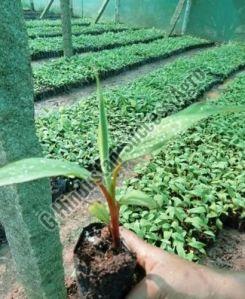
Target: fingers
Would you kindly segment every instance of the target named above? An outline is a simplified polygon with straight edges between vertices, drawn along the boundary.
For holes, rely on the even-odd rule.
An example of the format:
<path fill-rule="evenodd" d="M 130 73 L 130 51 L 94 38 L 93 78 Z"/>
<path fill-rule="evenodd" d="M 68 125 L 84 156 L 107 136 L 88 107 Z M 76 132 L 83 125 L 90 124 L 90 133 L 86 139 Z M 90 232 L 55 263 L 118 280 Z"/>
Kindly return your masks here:
<path fill-rule="evenodd" d="M 136 234 L 122 227 L 120 227 L 120 231 L 121 235 L 122 238 L 129 250 L 136 252 L 140 254 L 140 253 L 145 251 L 146 247 L 151 246 L 137 236 Z"/>
<path fill-rule="evenodd" d="M 137 261 L 141 267 L 142 267 L 147 271 L 151 271 L 152 267 L 155 265 L 155 261 L 158 260 L 159 262 L 159 258 L 162 258 L 163 251 L 149 244 L 148 244 L 137 236 L 137 235 L 130 231 L 122 227 L 120 227 L 120 231 L 122 239 L 124 243 L 130 251 L 136 253 L 137 257 Z"/>
<path fill-rule="evenodd" d="M 166 294 L 163 287 L 162 283 L 161 278 L 155 275 L 147 275 L 145 279 L 140 282 L 130 293 L 126 298 L 127 299 L 153 299 L 157 298 L 161 299 L 165 298 Z"/>

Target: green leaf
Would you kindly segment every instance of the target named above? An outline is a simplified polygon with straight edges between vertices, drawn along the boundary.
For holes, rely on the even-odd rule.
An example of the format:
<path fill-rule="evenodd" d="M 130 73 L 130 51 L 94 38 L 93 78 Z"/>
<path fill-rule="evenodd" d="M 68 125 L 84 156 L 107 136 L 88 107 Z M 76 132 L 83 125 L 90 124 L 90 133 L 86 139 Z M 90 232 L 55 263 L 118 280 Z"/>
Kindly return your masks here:
<path fill-rule="evenodd" d="M 144 192 L 136 190 L 133 190 L 128 192 L 120 198 L 119 198 L 118 202 L 119 200 L 120 205 L 126 205 L 135 206 L 146 207 L 150 209 L 154 209 L 157 208 L 157 205 L 155 201 L 146 194 Z"/>
<path fill-rule="evenodd" d="M 200 251 L 205 253 L 204 248 L 205 244 L 196 240 L 195 238 L 192 238 L 191 241 L 188 242 L 188 245 L 192 246 L 192 247 L 197 249 L 200 250 Z"/>
<path fill-rule="evenodd" d="M 206 231 L 204 231 L 204 235 L 205 234 L 213 238 L 215 238 L 215 234 L 210 230 Z"/>
<path fill-rule="evenodd" d="M 174 241 L 174 245 L 176 248 L 176 250 L 179 256 L 181 256 L 183 258 L 187 257 L 186 256 L 186 254 L 184 248 L 184 242 L 176 241 Z"/>
<path fill-rule="evenodd" d="M 168 231 L 166 229 L 163 233 L 164 237 L 165 240 L 169 240 L 170 239 L 172 235 L 172 231 Z"/>
<path fill-rule="evenodd" d="M 108 122 L 106 112 L 105 104 L 101 89 L 99 80 L 98 75 L 96 75 L 97 89 L 97 95 L 99 103 L 99 120 L 98 139 L 98 143 L 100 158 L 101 168 L 103 172 L 107 189 L 110 190 L 111 188 L 111 170 L 110 166 L 109 145 L 109 139 Z"/>
<path fill-rule="evenodd" d="M 161 194 L 158 194 L 154 196 L 154 200 L 158 205 L 158 207 L 161 207 L 165 204 L 163 203 L 167 203 L 169 202 L 169 198 L 168 194 L 162 192 Z"/>
<path fill-rule="evenodd" d="M 76 177 L 82 179 L 91 179 L 91 175 L 90 172 L 74 163 L 69 162 L 60 160 L 47 159 L 41 158 L 31 158 L 29 159 L 25 159 L 15 162 L 9 164 L 1 168 L 0 169 L 0 186 L 2 186 L 20 183 L 31 181 L 42 178 L 49 177 L 61 176 L 72 177 Z"/>
<path fill-rule="evenodd" d="M 216 219 L 216 224 L 217 228 L 221 230 L 223 228 L 223 224 L 220 219 Z"/>
<path fill-rule="evenodd" d="M 98 202 L 95 203 L 91 205 L 90 204 L 89 210 L 90 214 L 95 217 L 100 221 L 104 223 L 109 224 L 110 220 L 110 216 L 108 211 L 106 205 L 102 204 Z"/>
<path fill-rule="evenodd" d="M 200 229 L 204 226 L 205 226 L 205 225 L 204 221 L 200 218 L 199 217 L 195 217 L 191 218 L 189 217 L 185 219 L 186 224 L 187 223 L 191 223 L 195 228 Z"/>
<path fill-rule="evenodd" d="M 221 113 L 236 112 L 241 112 L 245 111 L 245 106 L 221 106 L 219 107 L 209 103 L 199 103 L 195 104 L 184 110 L 171 116 L 165 118 L 161 120 L 160 124 L 145 124 L 144 129 L 147 127 L 146 137 L 143 137 L 139 143 L 135 146 L 128 144 L 123 150 L 120 155 L 121 162 L 124 162 L 135 159 L 139 157 L 151 154 L 155 151 L 160 149 L 172 138 L 185 131 L 196 123 L 210 116 Z"/>
<path fill-rule="evenodd" d="M 189 209 L 189 212 L 195 214 L 202 214 L 206 212 L 206 208 L 203 206 L 199 206 L 201 207 L 197 207 Z"/>

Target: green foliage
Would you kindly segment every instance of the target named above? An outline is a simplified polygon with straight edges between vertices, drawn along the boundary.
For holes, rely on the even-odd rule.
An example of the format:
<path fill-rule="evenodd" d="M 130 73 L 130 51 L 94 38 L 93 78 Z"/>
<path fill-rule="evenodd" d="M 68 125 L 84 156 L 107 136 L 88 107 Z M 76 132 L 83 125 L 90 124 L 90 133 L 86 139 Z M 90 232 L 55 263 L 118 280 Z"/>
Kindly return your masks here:
<path fill-rule="evenodd" d="M 153 209 L 161 207 L 161 205 L 157 203 L 150 197 L 145 193 L 141 191 L 135 190 L 128 190 L 127 193 L 122 196 L 119 194 L 116 195 L 117 200 L 120 205 L 128 206 L 132 206 L 143 207 L 149 209 Z M 110 219 L 108 208 L 106 205 L 98 202 L 96 202 L 89 206 L 89 213 L 100 221 L 104 223 L 109 223 Z"/>
<path fill-rule="evenodd" d="M 190 127 L 207 117 L 220 113 L 227 112 L 241 111 L 245 112 L 245 105 L 241 106 L 229 106 L 231 105 L 218 106 L 203 103 L 203 104 L 194 105 L 179 113 L 173 115 L 162 120 L 159 125 L 155 126 L 150 135 L 144 138 L 143 144 L 146 144 L 147 150 L 146 152 L 141 143 L 134 147 L 130 160 L 151 153 L 156 149 L 160 149 L 167 143 L 165 142 L 175 137 L 179 133 L 185 131 Z M 92 176 L 88 171 L 71 162 L 65 162 L 61 160 L 54 160 L 38 158 L 32 158 L 15 162 L 7 165 L 0 168 L 0 186 L 8 185 L 36 180 L 44 177 L 59 176 L 78 177 L 76 178 L 91 180 Z M 108 203 L 110 214 L 113 242 L 114 246 L 119 243 L 119 212 L 116 195 L 116 185 L 115 180 L 117 175 L 111 173 L 111 169 L 108 169 L 109 161 L 109 136 L 107 120 L 107 116 L 105 110 L 105 105 L 99 84 L 99 81 L 97 77 L 97 83 L 99 106 L 99 130 L 98 134 L 101 165 L 103 173 L 103 182 L 95 182 L 100 188 Z M 163 207 L 163 202 L 159 199 L 154 203 L 152 197 L 140 191 L 130 189 L 126 193 L 119 197 L 119 203 L 134 206 L 141 206 L 149 208 Z M 185 220 L 185 223 L 189 223 L 197 229 L 201 229 L 205 224 L 200 217 L 184 217 L 183 210 L 173 209 L 170 212 L 172 217 L 176 214 L 178 219 Z M 97 205 L 91 208 L 92 213 L 96 215 L 100 219 L 107 219 L 105 210 L 102 205 Z M 177 250 L 179 254 L 184 255 L 181 240 L 178 239 Z M 128 161 L 128 154 L 123 151 L 120 163 Z M 196 248 L 201 243 L 192 238 L 190 246 Z M 205 209 L 192 209 L 193 214 L 199 214 L 207 211 Z M 156 140 L 153 147 L 147 146 Z M 161 142 L 158 141 L 161 135 Z M 117 165 L 115 165 L 114 169 L 117 169 Z M 115 184 L 112 184 L 111 178 Z M 167 211 L 170 207 L 168 204 Z M 175 227 L 179 224 L 176 222 Z"/>
<path fill-rule="evenodd" d="M 245 61 L 243 48 L 235 44 L 227 45 L 203 52 L 191 58 L 182 58 L 158 70 L 148 74 L 128 85 L 111 91 L 104 92 L 104 97 L 110 107 L 108 111 L 109 126 L 111 134 L 110 146 L 112 150 L 119 146 L 132 141 L 132 135 L 134 135 L 138 128 L 149 122 L 157 116 L 161 118 L 180 110 L 196 101 L 197 97 L 211 85 L 215 83 L 223 81 L 227 74 L 240 66 Z M 98 105 L 95 95 L 69 108 L 64 108 L 59 111 L 37 119 L 36 124 L 38 133 L 45 155 L 49 158 L 62 158 L 73 162 L 77 162 L 83 166 L 88 167 L 94 164 L 99 158 L 97 147 L 97 140 L 96 136 L 98 119 L 97 110 Z M 198 80 L 195 74 L 198 70 L 202 70 L 202 74 Z M 171 86 L 174 86 L 175 90 L 179 91 L 176 95 L 172 90 Z M 133 140 L 137 144 L 140 136 Z M 224 64 L 226 66 L 223 73 L 221 73 Z M 193 78 L 195 84 L 191 83 L 190 76 L 193 82 Z M 187 84 L 183 84 L 186 80 Z"/>
<path fill-rule="evenodd" d="M 141 191 L 137 190 L 128 190 L 128 192 L 122 196 L 119 195 L 118 198 L 117 198 L 120 204 L 120 205 L 135 206 L 145 207 L 149 209 L 153 209 L 158 207 L 158 204 L 153 200 L 145 193 Z"/>
<path fill-rule="evenodd" d="M 97 82 L 97 91 L 99 103 L 99 124 L 98 141 L 102 171 L 103 173 L 103 182 L 94 181 L 100 189 L 107 201 L 110 214 L 110 227 L 114 248 L 120 247 L 119 220 L 119 205 L 116 196 L 116 180 L 122 161 L 113 167 L 113 173 L 109 167 L 109 135 L 107 119 L 104 100 L 100 87 L 98 76 L 96 76 Z M 8 185 L 27 182 L 46 177 L 53 176 L 74 176 L 81 179 L 91 180 L 92 176 L 89 172 L 75 164 L 69 162 L 65 162 L 61 160 L 54 160 L 38 158 L 31 158 L 18 161 L 4 166 L 0 168 L 0 186 Z M 177 132 L 181 132 L 189 127 L 186 123 L 194 124 L 204 118 L 225 111 L 234 111 L 234 108 L 220 107 L 215 109 L 206 104 L 202 104 L 200 109 L 200 105 L 195 105 L 178 114 L 168 117 L 166 121 L 176 127 L 177 123 L 181 122 L 182 130 Z M 131 191 L 120 199 L 124 204 L 135 205 L 139 205 L 155 207 L 156 204 L 151 205 L 148 197 L 142 192 L 134 190 L 129 190 Z M 169 128 L 160 124 L 155 130 L 157 135 L 153 133 L 153 138 L 158 139 L 160 134 L 163 136 L 169 133 Z M 102 207 L 97 205 L 97 207 L 93 206 L 92 211 L 100 219 L 106 215 Z M 146 144 L 152 143 L 152 138 L 148 136 L 145 140 Z M 170 134 L 167 139 L 168 140 L 177 134 Z M 161 141 L 157 146 L 159 148 L 163 145 Z M 141 155 L 147 154 L 143 149 Z M 245 111 L 245 104 L 242 110 Z"/>
<path fill-rule="evenodd" d="M 138 144 L 133 146 L 131 145 L 125 146 L 121 153 L 119 157 L 122 162 L 125 162 L 139 158 L 139 157 L 148 155 L 160 149 L 171 139 L 181 133 L 185 131 L 196 123 L 206 118 L 219 113 L 244 112 L 244 107 L 240 106 L 219 107 L 217 108 L 212 105 L 208 105 L 205 103 L 199 103 L 193 105 L 182 111 L 174 115 L 165 118 L 161 120 L 159 124 L 155 125 L 148 124 L 149 130 L 148 135 L 146 132 L 146 136 L 142 137 Z"/>
<path fill-rule="evenodd" d="M 114 24 L 107 23 L 109 24 L 102 24 L 92 25 L 85 27 L 76 24 L 72 25 L 72 34 L 76 35 L 87 34 L 91 34 L 98 35 L 107 32 L 111 31 L 114 32 L 118 32 L 123 31 L 129 29 L 127 26 L 119 24 Z M 61 26 L 40 26 L 32 28 L 27 28 L 29 38 L 46 37 L 53 37 L 60 36 L 62 35 L 62 31 Z"/>
<path fill-rule="evenodd" d="M 206 245 L 215 238 L 215 234 L 222 226 L 222 219 L 230 213 L 235 217 L 244 216 L 241 212 L 245 210 L 244 193 L 245 187 L 244 140 L 245 136 L 244 113 L 234 113 L 225 117 L 221 116 L 209 119 L 194 127 L 178 138 L 170 143 L 145 166 L 137 168 L 138 177 L 128 181 L 121 193 L 126 193 L 133 188 L 147 193 L 149 197 L 158 202 L 162 202 L 162 209 L 149 210 L 141 208 L 121 207 L 122 223 L 150 242 L 159 246 L 171 252 L 175 252 L 188 259 L 198 259 L 205 251 Z M 241 75 L 231 83 L 217 102 L 218 108 L 228 104 L 239 105 L 245 104 L 245 75 Z"/>
<path fill-rule="evenodd" d="M 44 20 L 27 20 L 26 23 L 27 28 L 44 28 L 49 27 L 54 28 L 58 26 L 59 27 L 61 27 L 61 19 L 53 20 L 48 19 Z M 72 24 L 72 25 L 89 26 L 91 20 L 89 19 L 85 19 L 75 18 L 71 20 Z"/>
<path fill-rule="evenodd" d="M 192 172 L 193 163 L 184 168 L 184 173 L 181 173 L 181 167 L 180 154 L 176 155 L 176 148 L 171 149 L 171 145 L 166 151 L 168 155 L 173 154 L 172 159 L 160 159 L 159 155 L 152 160 L 149 165 L 139 172 L 140 176 L 129 183 L 130 188 L 118 197 L 119 203 L 134 206 L 139 205 L 156 209 L 152 211 L 123 210 L 122 221 L 137 233 L 145 236 L 148 240 L 161 245 L 166 249 L 171 250 L 188 259 L 196 258 L 195 253 L 205 253 L 203 239 L 214 236 L 209 220 L 215 220 L 215 225 L 219 228 L 221 224 L 220 217 L 224 214 L 228 214 L 231 204 L 227 203 L 226 208 L 214 207 L 215 214 L 209 213 L 209 203 L 216 205 L 211 194 L 216 195 L 206 191 L 205 184 L 199 181 L 196 190 L 192 187 L 188 190 L 189 184 L 194 183 L 194 178 L 189 180 L 188 171 Z M 138 145 L 133 147 L 130 159 L 134 159 L 159 149 L 165 145 L 167 141 L 204 119 L 222 112 L 245 112 L 244 99 L 234 105 L 228 105 L 224 100 L 215 104 L 205 103 L 195 104 L 183 111 L 161 120 L 159 125 L 154 125 L 150 135 L 146 136 Z M 76 176 L 83 179 L 91 179 L 90 173 L 76 165 L 69 162 L 33 158 L 12 163 L 0 169 L 0 186 L 16 183 L 21 183 L 53 175 Z M 102 169 L 106 186 L 100 182 L 96 182 L 107 200 L 110 213 L 110 224 L 114 246 L 119 246 L 119 213 L 115 189 L 116 185 L 115 181 L 116 175 L 112 175 L 114 184 L 111 184 L 111 173 L 103 164 L 109 162 L 109 134 L 104 101 L 97 77 L 99 108 L 99 149 Z M 102 205 L 98 204 L 91 207 L 91 212 L 100 219 L 108 220 L 108 214 Z M 164 163 L 171 161 L 170 165 L 177 166 L 177 176 L 168 176 L 168 172 L 164 170 Z M 223 175 L 226 165 L 220 161 L 211 165 L 221 169 Z M 121 163 L 129 160 L 128 153 L 123 151 L 120 157 Z M 219 204 L 223 203 L 227 198 L 222 190 Z M 238 199 L 239 208 L 245 208 L 244 203 Z M 151 165 L 157 164 L 156 172 L 152 171 Z M 244 96 L 245 91 L 243 83 L 240 93 Z M 150 167 L 150 177 L 154 180 L 149 180 L 147 167 Z M 205 136 L 208 135 L 206 130 L 209 126 L 205 125 Z M 198 206 L 198 196 L 202 203 Z"/>
<path fill-rule="evenodd" d="M 77 165 L 77 164 L 65 161 L 54 160 L 41 158 L 30 158 L 19 161 L 11 163 L 1 168 L 0 169 L 0 186 L 4 186 L 13 184 L 26 182 L 35 180 L 46 177 L 62 176 L 75 177 L 82 179 L 91 179 L 91 174 L 86 170 Z"/>
<path fill-rule="evenodd" d="M 96 202 L 89 206 L 89 211 L 91 215 L 95 217 L 100 221 L 103 223 L 108 224 L 109 224 L 110 220 L 110 217 L 108 209 L 106 205 L 98 202 Z"/>
<path fill-rule="evenodd" d="M 73 86 L 80 86 L 95 81 L 95 69 L 97 69 L 100 77 L 104 77 L 109 74 L 125 70 L 130 67 L 162 57 L 167 57 L 176 52 L 198 45 L 204 45 L 208 43 L 207 41 L 197 38 L 185 36 L 186 37 L 170 38 L 165 38 L 147 44 L 141 43 L 135 45 L 127 46 L 110 50 L 106 50 L 99 53 L 92 53 L 85 56 L 74 56 L 70 59 L 62 58 L 46 63 L 41 66 L 34 69 L 34 88 L 37 96 L 45 92 L 57 92 L 61 89 L 65 90 Z"/>
<path fill-rule="evenodd" d="M 155 29 L 141 29 L 137 30 L 126 30 L 128 31 L 113 33 L 115 32 L 107 32 L 100 35 L 99 37 L 95 35 L 85 35 L 73 36 L 73 48 L 75 53 L 80 53 L 92 51 L 98 51 L 106 49 L 109 49 L 141 42 L 149 42 L 163 37 L 164 35 L 162 31 Z M 50 38 L 36 38 L 29 41 L 29 43 L 32 59 L 38 59 L 51 56 L 54 57 L 62 56 L 62 37 L 52 37 Z"/>
<path fill-rule="evenodd" d="M 100 85 L 99 79 L 98 77 L 96 78 L 97 82 L 97 94 L 99 106 L 99 118 L 98 139 L 98 146 L 100 157 L 100 161 L 101 167 L 105 181 L 105 184 L 108 190 L 111 192 L 111 182 L 112 172 L 110 165 L 109 138 L 108 123 L 105 104 L 104 97 L 103 97 Z"/>

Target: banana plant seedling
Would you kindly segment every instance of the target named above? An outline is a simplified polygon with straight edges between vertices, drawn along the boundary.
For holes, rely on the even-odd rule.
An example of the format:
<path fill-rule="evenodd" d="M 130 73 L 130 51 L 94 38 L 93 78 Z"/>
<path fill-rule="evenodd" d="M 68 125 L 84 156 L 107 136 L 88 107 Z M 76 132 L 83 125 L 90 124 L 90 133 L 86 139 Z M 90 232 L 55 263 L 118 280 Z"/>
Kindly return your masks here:
<path fill-rule="evenodd" d="M 0 186 L 15 184 L 31 181 L 46 177 L 52 177 L 63 176 L 81 179 L 91 181 L 98 186 L 105 198 L 108 206 L 98 203 L 96 203 L 90 207 L 90 212 L 103 222 L 108 223 L 112 238 L 114 248 L 120 247 L 119 220 L 120 205 L 132 205 L 143 206 L 149 208 L 157 208 L 157 203 L 152 200 L 143 191 L 132 190 L 118 199 L 116 195 L 117 179 L 120 171 L 124 165 L 128 161 L 152 154 L 160 149 L 171 139 L 190 128 L 196 123 L 211 116 L 221 113 L 241 112 L 245 110 L 245 106 L 219 106 L 208 102 L 195 104 L 180 112 L 162 119 L 157 123 L 148 123 L 149 130 L 137 145 L 129 142 L 120 153 L 118 158 L 117 163 L 112 164 L 110 160 L 110 149 L 108 124 L 105 101 L 102 94 L 99 81 L 97 77 L 97 94 L 99 105 L 98 147 L 102 173 L 102 179 L 99 180 L 93 177 L 91 173 L 77 164 L 66 161 L 60 160 L 40 158 L 32 158 L 20 160 L 4 166 L 0 170 Z"/>

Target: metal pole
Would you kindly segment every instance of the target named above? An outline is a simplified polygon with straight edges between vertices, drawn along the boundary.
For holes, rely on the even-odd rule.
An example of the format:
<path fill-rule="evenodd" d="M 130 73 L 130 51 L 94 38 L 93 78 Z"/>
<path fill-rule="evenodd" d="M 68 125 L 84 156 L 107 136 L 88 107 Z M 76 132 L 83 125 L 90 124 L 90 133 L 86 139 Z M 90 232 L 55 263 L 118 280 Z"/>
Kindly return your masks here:
<path fill-rule="evenodd" d="M 40 17 L 40 19 L 43 19 L 45 17 L 49 10 L 54 1 L 55 0 L 50 0 L 48 4 L 43 11 Z"/>
<path fill-rule="evenodd" d="M 178 4 L 177 5 L 174 13 L 170 23 L 170 27 L 167 35 L 169 36 L 173 33 L 177 23 L 179 19 L 184 6 L 186 0 L 179 0 Z"/>
<path fill-rule="evenodd" d="M 73 0 L 70 0 L 70 5 L 71 13 L 71 17 L 75 16 L 74 15 L 74 7 L 73 3 L 74 5 Z"/>
<path fill-rule="evenodd" d="M 186 32 L 186 31 L 189 19 L 192 3 L 192 0 L 187 0 L 186 5 L 183 21 L 181 33 L 183 36 Z"/>
<path fill-rule="evenodd" d="M 30 6 L 32 11 L 35 11 L 34 2 L 33 0 L 30 0 Z"/>
<path fill-rule="evenodd" d="M 107 6 L 110 0 L 105 0 L 103 4 L 102 5 L 102 6 L 99 11 L 98 14 L 98 15 L 95 21 L 95 24 L 99 22 L 97 21 L 99 21 Z"/>
<path fill-rule="evenodd" d="M 120 5 L 120 0 L 115 0 L 115 23 L 119 23 L 120 19 L 119 11 Z"/>

